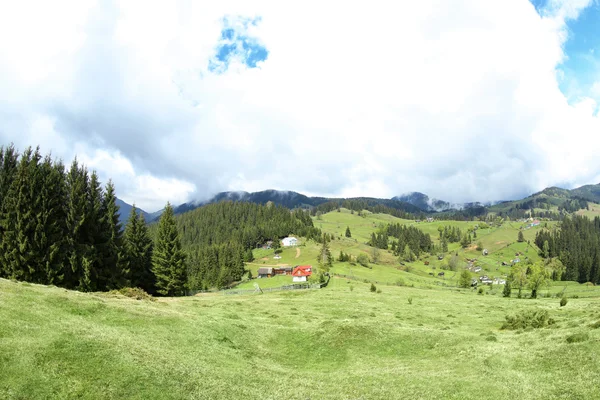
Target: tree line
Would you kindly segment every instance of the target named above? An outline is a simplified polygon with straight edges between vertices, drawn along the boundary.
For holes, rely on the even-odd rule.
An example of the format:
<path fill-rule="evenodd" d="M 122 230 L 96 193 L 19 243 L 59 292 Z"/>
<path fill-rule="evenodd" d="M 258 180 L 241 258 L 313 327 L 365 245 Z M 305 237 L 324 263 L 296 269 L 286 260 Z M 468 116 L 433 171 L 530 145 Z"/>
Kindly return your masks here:
<path fill-rule="evenodd" d="M 309 212 L 301 209 L 290 210 L 272 203 L 264 205 L 247 202 L 224 201 L 207 205 L 179 215 L 175 217 L 177 229 L 181 234 L 182 249 L 189 256 L 188 265 L 188 281 L 190 289 L 206 289 L 212 287 L 222 288 L 240 280 L 245 272 L 244 261 L 252 261 L 252 250 L 271 241 L 274 248 L 278 246 L 283 237 L 294 234 L 320 243 L 323 239 L 320 229 L 315 228 Z M 153 235 L 157 227 L 152 226 L 151 230 Z"/>
<path fill-rule="evenodd" d="M 180 285 L 173 285 L 172 272 L 174 260 L 185 258 L 172 244 L 178 240 L 176 231 L 172 231 L 170 237 L 165 237 L 161 232 L 155 244 L 150 238 L 144 217 L 134 207 L 124 230 L 119 221 L 119 208 L 116 202 L 115 188 L 110 180 L 103 188 L 95 171 L 90 172 L 75 159 L 67 170 L 61 161 L 52 159 L 51 155 L 42 156 L 38 148 L 28 148 L 21 154 L 11 145 L 0 149 L 0 277 L 85 291 L 103 291 L 128 287 L 139 287 L 150 293 L 181 294 L 184 288 Z M 169 205 L 165 215 L 159 224 L 166 229 L 174 225 L 172 211 Z"/>
<path fill-rule="evenodd" d="M 564 266 L 565 271 L 561 279 L 577 281 L 581 283 L 590 282 L 596 284 L 600 283 L 600 218 L 596 217 L 592 220 L 586 217 L 578 216 L 563 219 L 559 229 L 548 230 L 544 229 L 536 234 L 535 243 L 540 249 L 541 255 L 547 259 L 558 258 Z"/>

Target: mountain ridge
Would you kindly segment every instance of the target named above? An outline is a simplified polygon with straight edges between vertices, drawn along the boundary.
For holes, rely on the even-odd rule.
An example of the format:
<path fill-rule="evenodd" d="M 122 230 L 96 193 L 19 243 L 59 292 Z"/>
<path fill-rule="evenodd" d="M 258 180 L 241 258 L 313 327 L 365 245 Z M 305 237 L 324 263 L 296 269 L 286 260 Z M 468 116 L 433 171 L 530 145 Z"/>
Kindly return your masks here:
<path fill-rule="evenodd" d="M 175 214 L 180 214 L 208 204 L 224 201 L 230 201 L 251 202 L 261 204 L 271 203 L 289 208 L 313 208 L 329 202 L 339 202 L 357 200 L 366 201 L 374 205 L 381 205 L 402 210 L 411 213 L 445 213 L 477 209 L 489 212 L 506 212 L 531 208 L 562 209 L 569 211 L 588 202 L 600 203 L 600 184 L 591 184 L 572 189 L 566 189 L 555 186 L 549 187 L 521 199 L 483 202 L 452 203 L 441 199 L 431 198 L 426 194 L 419 192 L 409 192 L 389 199 L 368 197 L 334 198 L 315 196 L 308 196 L 294 191 L 270 189 L 256 192 L 238 191 L 227 191 L 218 193 L 207 200 L 199 200 L 187 202 L 174 207 Z M 121 222 L 125 221 L 130 212 L 132 206 L 118 199 L 121 210 Z M 151 213 L 141 210 L 148 222 L 158 219 L 161 214 L 162 210 Z"/>

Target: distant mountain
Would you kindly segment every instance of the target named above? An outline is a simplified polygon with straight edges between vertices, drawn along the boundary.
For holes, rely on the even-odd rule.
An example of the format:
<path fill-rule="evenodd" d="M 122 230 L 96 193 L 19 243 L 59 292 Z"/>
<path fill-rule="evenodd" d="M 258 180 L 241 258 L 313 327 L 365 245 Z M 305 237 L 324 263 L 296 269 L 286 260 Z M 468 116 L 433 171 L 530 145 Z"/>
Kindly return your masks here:
<path fill-rule="evenodd" d="M 119 218 L 120 222 L 124 225 L 128 218 L 131 212 L 133 206 L 129 204 L 118 198 L 117 197 L 116 203 L 119 207 Z M 137 207 L 139 213 L 141 212 L 148 223 L 152 219 L 151 215 Z"/>
<path fill-rule="evenodd" d="M 260 204 L 265 204 L 269 202 L 289 208 L 307 207 L 313 207 L 331 200 L 323 197 L 309 197 L 293 191 L 264 190 L 266 191 L 254 192 L 237 191 L 223 192 L 219 193 L 210 199 L 205 201 L 200 201 L 185 203 L 175 208 L 174 212 L 178 214 L 195 209 L 203 205 L 225 201 L 250 202 Z"/>
<path fill-rule="evenodd" d="M 289 208 L 312 208 L 328 202 L 334 202 L 341 204 L 345 201 L 361 201 L 371 207 L 380 205 L 400 210 L 414 214 L 425 213 L 459 213 L 455 215 L 473 216 L 483 215 L 489 211 L 511 216 L 533 208 L 555 212 L 563 211 L 572 212 L 584 207 L 587 201 L 600 203 L 600 185 L 586 185 L 579 188 L 569 190 L 556 187 L 550 187 L 523 199 L 511 201 L 451 203 L 447 201 L 431 198 L 426 194 L 418 192 L 407 193 L 390 199 L 362 197 L 344 199 L 340 198 L 310 197 L 297 192 L 291 191 L 268 190 L 256 192 L 236 191 L 221 192 L 207 200 L 187 202 L 173 208 L 176 215 L 196 209 L 204 205 L 223 201 L 250 202 L 260 204 L 271 203 Z M 121 220 L 125 221 L 131 209 L 130 205 L 118 199 L 121 210 Z M 147 221 L 151 222 L 157 220 L 164 210 L 148 213 L 142 210 Z"/>
<path fill-rule="evenodd" d="M 395 200 L 409 203 L 417 207 L 421 210 L 425 212 L 437 212 L 446 211 L 454 209 L 461 209 L 465 207 L 462 205 L 454 205 L 446 201 L 435 199 L 431 199 L 425 194 L 418 192 L 412 192 L 401 195 L 393 197 L 392 199 Z"/>

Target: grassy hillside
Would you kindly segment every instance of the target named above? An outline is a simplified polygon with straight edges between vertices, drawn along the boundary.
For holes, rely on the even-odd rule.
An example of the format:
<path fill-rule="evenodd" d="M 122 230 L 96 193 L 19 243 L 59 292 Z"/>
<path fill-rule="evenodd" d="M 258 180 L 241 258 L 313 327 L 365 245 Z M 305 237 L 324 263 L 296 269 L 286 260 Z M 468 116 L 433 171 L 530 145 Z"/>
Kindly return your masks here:
<path fill-rule="evenodd" d="M 0 399 L 56 398 L 109 399 L 230 399 L 234 398 L 289 399 L 425 398 L 484 399 L 599 398 L 595 382 L 600 373 L 597 355 L 600 345 L 600 306 L 600 299 L 571 299 L 566 307 L 559 307 L 557 299 L 521 300 L 477 295 L 470 291 L 385 287 L 382 293 L 371 293 L 367 284 L 335 278 L 327 289 L 238 296 L 209 295 L 183 298 L 138 301 L 110 294 L 84 294 L 56 288 L 0 280 L 0 356 L 2 367 L 0 378 Z M 526 309 L 545 309 L 557 323 L 546 329 L 499 330 L 505 316 Z"/>

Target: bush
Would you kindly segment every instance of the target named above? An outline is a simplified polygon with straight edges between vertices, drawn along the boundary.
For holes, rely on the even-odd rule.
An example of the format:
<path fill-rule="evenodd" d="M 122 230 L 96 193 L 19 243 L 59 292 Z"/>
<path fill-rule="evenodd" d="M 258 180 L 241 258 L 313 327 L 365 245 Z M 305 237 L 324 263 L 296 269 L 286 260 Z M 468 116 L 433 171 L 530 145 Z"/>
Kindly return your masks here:
<path fill-rule="evenodd" d="M 377 289 L 377 291 L 375 291 L 379 294 L 383 292 L 382 291 L 381 289 Z"/>
<path fill-rule="evenodd" d="M 411 306 L 412 305 L 413 299 L 412 297 L 408 297 L 408 302 Z"/>
<path fill-rule="evenodd" d="M 148 300 L 153 301 L 155 300 L 152 296 L 147 293 L 142 289 L 138 288 L 123 288 L 116 291 L 111 291 L 111 293 L 115 293 L 115 292 L 124 296 L 132 298 L 138 300 Z"/>
<path fill-rule="evenodd" d="M 501 329 L 515 330 L 519 329 L 536 328 L 542 328 L 554 324 L 554 320 L 550 318 L 547 310 L 526 310 L 528 311 L 523 311 L 513 316 L 508 314 L 505 318 L 506 320 Z"/>
<path fill-rule="evenodd" d="M 578 332 L 580 333 L 573 334 L 567 337 L 566 340 L 569 343 L 576 343 L 586 341 L 589 339 L 589 334 L 586 332 Z"/>
<path fill-rule="evenodd" d="M 483 287 L 479 287 L 478 292 L 479 295 L 483 295 L 484 292 Z"/>
<path fill-rule="evenodd" d="M 372 283 L 371 284 L 370 291 L 372 292 L 376 292 L 377 290 L 376 286 Z"/>
<path fill-rule="evenodd" d="M 405 286 L 405 282 L 404 279 L 400 278 L 398 279 L 397 279 L 395 284 L 397 285 L 395 286 Z"/>
<path fill-rule="evenodd" d="M 274 254 L 281 254 L 283 250 L 281 249 L 276 249 L 274 252 Z"/>
<path fill-rule="evenodd" d="M 354 290 L 354 286 L 352 285 L 351 286 L 350 284 L 349 289 L 351 292 Z"/>
<path fill-rule="evenodd" d="M 566 305 L 568 301 L 567 297 L 564 294 L 560 301 L 560 306 L 562 307 Z"/>
<path fill-rule="evenodd" d="M 362 266 L 368 268 L 369 268 L 369 259 L 367 255 L 365 254 L 360 254 L 357 258 L 357 262 Z"/>

